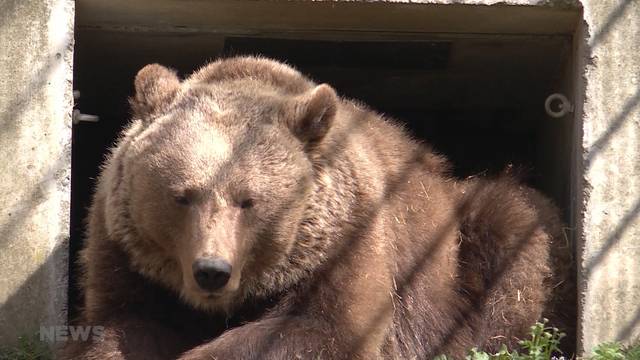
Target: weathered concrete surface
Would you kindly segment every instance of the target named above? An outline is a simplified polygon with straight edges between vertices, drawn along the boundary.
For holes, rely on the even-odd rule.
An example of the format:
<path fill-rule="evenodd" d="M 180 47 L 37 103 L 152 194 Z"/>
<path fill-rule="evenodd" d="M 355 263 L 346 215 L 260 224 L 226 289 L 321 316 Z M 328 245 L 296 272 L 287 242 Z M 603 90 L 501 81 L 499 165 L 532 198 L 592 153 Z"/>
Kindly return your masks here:
<path fill-rule="evenodd" d="M 585 96 L 578 105 L 584 110 L 579 131 L 583 136 L 578 148 L 578 168 L 584 175 L 579 177 L 581 216 L 578 222 L 580 311 L 578 338 L 583 349 L 588 351 L 602 341 L 621 340 L 627 342 L 640 342 L 640 43 L 640 2 L 633 0 L 584 0 L 585 38 L 577 38 L 579 54 L 585 60 L 585 72 L 580 77 Z"/>
<path fill-rule="evenodd" d="M 1 0 L 0 5 L 0 171 L 2 177 L 0 191 L 0 344 L 12 343 L 18 336 L 32 334 L 41 326 L 64 325 L 66 321 L 68 234 L 70 186 L 70 155 L 71 137 L 73 28 L 74 4 L 72 0 Z"/>

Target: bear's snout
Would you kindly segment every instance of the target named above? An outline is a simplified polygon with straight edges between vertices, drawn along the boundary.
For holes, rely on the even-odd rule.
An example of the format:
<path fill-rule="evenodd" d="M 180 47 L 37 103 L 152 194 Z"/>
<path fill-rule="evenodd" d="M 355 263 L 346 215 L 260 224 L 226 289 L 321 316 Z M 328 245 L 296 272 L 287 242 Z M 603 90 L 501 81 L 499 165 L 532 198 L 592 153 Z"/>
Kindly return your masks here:
<path fill-rule="evenodd" d="M 225 260 L 218 257 L 212 258 L 200 258 L 195 261 L 192 266 L 193 274 L 197 284 L 202 289 L 206 291 L 214 291 L 223 288 L 228 282 L 231 276 L 232 266 Z"/>

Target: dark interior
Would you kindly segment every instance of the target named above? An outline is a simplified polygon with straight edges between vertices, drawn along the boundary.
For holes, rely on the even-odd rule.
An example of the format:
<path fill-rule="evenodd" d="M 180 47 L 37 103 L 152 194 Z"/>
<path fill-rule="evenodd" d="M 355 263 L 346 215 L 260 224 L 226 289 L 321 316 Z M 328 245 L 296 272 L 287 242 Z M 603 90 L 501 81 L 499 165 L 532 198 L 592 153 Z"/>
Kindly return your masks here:
<path fill-rule="evenodd" d="M 175 68 L 184 77 L 215 57 L 241 54 L 261 54 L 291 63 L 316 81 L 329 83 L 343 96 L 361 101 L 376 110 L 404 123 L 416 137 L 428 142 L 453 162 L 456 176 L 464 177 L 482 173 L 495 174 L 512 165 L 521 170 L 524 181 L 551 196 L 562 209 L 568 222 L 570 199 L 569 189 L 571 142 L 571 123 L 569 118 L 553 119 L 544 112 L 544 100 L 550 93 L 571 91 L 571 37 L 564 35 L 528 35 L 428 34 L 380 38 L 359 36 L 355 39 L 336 35 L 330 37 L 283 34 L 279 36 L 239 36 L 231 34 L 140 32 L 79 28 L 76 34 L 74 88 L 82 93 L 76 105 L 83 113 L 99 115 L 99 123 L 79 123 L 73 129 L 71 255 L 74 262 L 81 244 L 85 218 L 100 165 L 107 150 L 129 118 L 128 97 L 132 94 L 134 74 L 145 64 L 156 62 Z M 71 269 L 70 314 L 75 316 L 80 297 L 77 288 L 76 272 Z"/>

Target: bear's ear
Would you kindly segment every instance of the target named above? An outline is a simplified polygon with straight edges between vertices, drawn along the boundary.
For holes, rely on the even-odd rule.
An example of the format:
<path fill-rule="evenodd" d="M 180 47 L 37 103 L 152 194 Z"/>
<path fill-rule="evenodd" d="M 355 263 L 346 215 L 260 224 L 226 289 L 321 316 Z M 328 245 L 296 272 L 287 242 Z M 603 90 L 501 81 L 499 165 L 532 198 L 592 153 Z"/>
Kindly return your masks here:
<path fill-rule="evenodd" d="M 316 143 L 324 137 L 331 127 L 337 112 L 338 100 L 336 93 L 328 84 L 321 84 L 306 93 L 296 97 L 292 102 L 293 113 L 288 116 L 288 125 L 294 135 L 296 135 L 303 143 L 308 144 Z"/>
<path fill-rule="evenodd" d="M 135 95 L 129 100 L 135 117 L 141 119 L 148 119 L 168 109 L 174 98 L 180 88 L 180 81 L 176 72 L 158 64 L 149 64 L 142 68 L 136 75 L 134 84 L 135 88 Z"/>

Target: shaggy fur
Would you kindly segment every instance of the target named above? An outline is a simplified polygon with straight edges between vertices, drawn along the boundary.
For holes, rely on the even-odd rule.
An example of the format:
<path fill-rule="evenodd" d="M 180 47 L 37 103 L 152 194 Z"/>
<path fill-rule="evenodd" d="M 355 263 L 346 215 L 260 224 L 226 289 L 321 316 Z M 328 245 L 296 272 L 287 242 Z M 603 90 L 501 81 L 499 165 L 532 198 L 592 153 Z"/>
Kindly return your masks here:
<path fill-rule="evenodd" d="M 446 160 L 412 138 L 399 126 L 364 107 L 338 97 L 329 85 L 316 85 L 291 68 L 271 60 L 247 57 L 215 61 L 181 82 L 172 71 L 158 65 L 145 66 L 135 78 L 136 93 L 131 101 L 135 116 L 105 163 L 90 212 L 87 240 L 81 259 L 84 275 L 85 305 L 80 323 L 106 326 L 103 341 L 69 344 L 61 354 L 61 358 L 102 359 L 377 359 L 425 359 L 444 353 L 460 359 L 471 346 L 494 350 L 498 343 L 514 344 L 541 315 L 550 294 L 551 275 L 549 247 L 562 236 L 555 208 L 545 198 L 506 175 L 494 180 L 478 179 L 458 181 L 450 177 Z M 190 264 L 200 256 L 219 256 L 233 264 L 230 281 L 220 292 L 208 293 L 196 287 Z"/>

